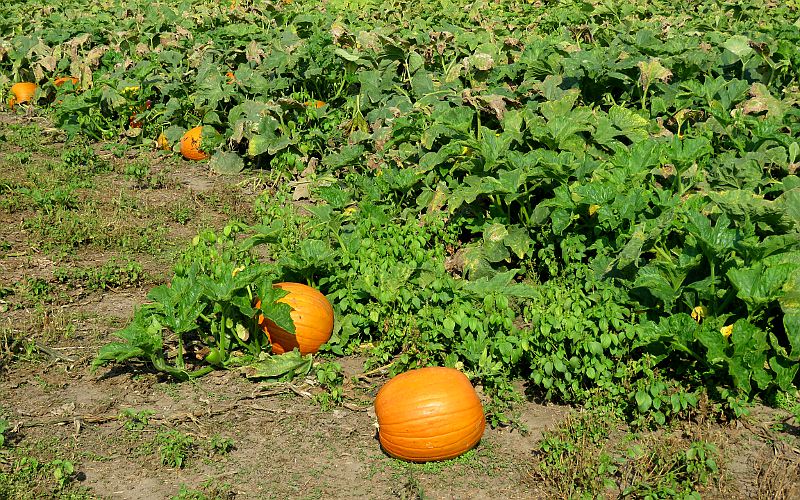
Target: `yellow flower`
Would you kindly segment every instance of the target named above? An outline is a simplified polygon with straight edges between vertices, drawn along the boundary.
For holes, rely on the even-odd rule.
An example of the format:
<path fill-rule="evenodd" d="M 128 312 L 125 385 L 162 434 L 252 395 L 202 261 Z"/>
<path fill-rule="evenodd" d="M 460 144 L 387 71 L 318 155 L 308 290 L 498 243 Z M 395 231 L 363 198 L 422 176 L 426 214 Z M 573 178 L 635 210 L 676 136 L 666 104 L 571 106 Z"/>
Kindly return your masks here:
<path fill-rule="evenodd" d="M 733 327 L 733 325 L 728 325 L 720 328 L 720 331 L 723 336 L 727 338 L 728 336 L 729 338 L 732 333 Z"/>
<path fill-rule="evenodd" d="M 695 321 L 699 322 L 708 315 L 708 309 L 704 306 L 697 306 L 692 310 L 691 316 Z"/>
<path fill-rule="evenodd" d="M 352 207 L 348 207 L 342 211 L 344 215 L 349 215 L 353 214 L 356 210 L 356 207 L 354 207 L 350 206 Z"/>
<path fill-rule="evenodd" d="M 592 204 L 592 206 L 591 204 L 588 211 L 589 215 L 589 216 L 593 216 L 601 207 L 601 206 L 596 204 Z"/>
<path fill-rule="evenodd" d="M 234 277 L 241 271 L 245 269 L 245 266 L 241 266 L 232 270 L 232 276 Z"/>

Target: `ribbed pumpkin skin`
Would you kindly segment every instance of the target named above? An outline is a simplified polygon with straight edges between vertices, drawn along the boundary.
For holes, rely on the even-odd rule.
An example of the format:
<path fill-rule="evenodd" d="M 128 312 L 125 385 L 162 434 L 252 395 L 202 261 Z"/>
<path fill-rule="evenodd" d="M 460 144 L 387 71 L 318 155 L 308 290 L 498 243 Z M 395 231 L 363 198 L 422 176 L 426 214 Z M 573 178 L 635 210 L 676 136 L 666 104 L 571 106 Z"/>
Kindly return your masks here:
<path fill-rule="evenodd" d="M 279 354 L 298 348 L 301 354 L 316 353 L 321 345 L 330 339 L 332 332 L 334 320 L 334 314 L 331 304 L 323 294 L 317 290 L 304 284 L 286 282 L 273 285 L 290 293 L 277 301 L 287 304 L 293 309 L 290 314 L 295 326 L 296 333 L 293 335 L 260 314 L 259 325 L 267 334 L 270 339 L 274 353 Z"/>
<path fill-rule="evenodd" d="M 379 427 L 379 439 L 384 450 L 393 457 L 414 462 L 436 461 L 457 457 L 472 448 L 481 440 L 485 427 L 485 419 L 481 403 L 473 387 L 465 375 L 456 369 L 441 367 L 429 367 L 406 372 L 398 375 L 385 384 L 377 394 L 374 405 Z"/>
<path fill-rule="evenodd" d="M 203 160 L 208 158 L 207 154 L 199 149 L 201 144 L 201 140 L 202 126 L 198 126 L 187 131 L 182 137 L 180 143 L 180 151 L 185 158 L 192 160 Z"/>
<path fill-rule="evenodd" d="M 36 91 L 37 87 L 36 83 L 24 82 L 13 84 L 9 91 L 15 96 L 9 101 L 9 105 L 12 107 L 16 104 L 31 101 Z"/>

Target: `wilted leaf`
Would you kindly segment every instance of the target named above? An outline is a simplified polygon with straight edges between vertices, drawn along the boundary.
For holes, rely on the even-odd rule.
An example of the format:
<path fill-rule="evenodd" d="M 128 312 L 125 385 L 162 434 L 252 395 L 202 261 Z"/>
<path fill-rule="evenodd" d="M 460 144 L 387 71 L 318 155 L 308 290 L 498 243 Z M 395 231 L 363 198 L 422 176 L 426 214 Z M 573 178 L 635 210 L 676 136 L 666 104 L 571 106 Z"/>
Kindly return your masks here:
<path fill-rule="evenodd" d="M 651 83 L 657 80 L 667 83 L 672 76 L 672 72 L 668 69 L 664 67 L 658 59 L 652 59 L 649 61 L 642 61 L 637 64 L 640 70 L 640 76 L 639 80 L 642 87 L 649 87 Z"/>
<path fill-rule="evenodd" d="M 244 167 L 244 162 L 240 156 L 234 152 L 222 151 L 218 151 L 213 155 L 209 161 L 209 167 L 213 171 L 223 175 L 231 175 L 236 174 L 242 171 Z"/>
<path fill-rule="evenodd" d="M 284 354 L 270 356 L 263 360 L 257 362 L 242 369 L 246 377 L 252 379 L 266 379 L 274 381 L 289 381 L 296 377 L 305 375 L 309 373 L 312 367 L 313 359 L 311 354 L 304 356 L 300 354 L 298 350 L 294 350 Z"/>

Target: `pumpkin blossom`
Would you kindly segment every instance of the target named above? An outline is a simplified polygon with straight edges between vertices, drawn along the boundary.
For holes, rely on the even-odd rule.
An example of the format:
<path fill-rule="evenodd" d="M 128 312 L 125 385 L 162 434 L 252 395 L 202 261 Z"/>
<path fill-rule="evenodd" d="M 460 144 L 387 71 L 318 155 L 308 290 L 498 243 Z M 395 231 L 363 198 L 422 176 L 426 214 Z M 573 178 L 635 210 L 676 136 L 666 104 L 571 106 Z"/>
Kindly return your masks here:
<path fill-rule="evenodd" d="M 720 332 L 723 336 L 723 337 L 727 338 L 731 336 L 733 328 L 733 325 L 727 325 L 720 328 Z"/>
<path fill-rule="evenodd" d="M 696 306 L 692 311 L 691 316 L 694 320 L 698 322 L 698 323 L 708 315 L 708 309 L 704 306 Z"/>

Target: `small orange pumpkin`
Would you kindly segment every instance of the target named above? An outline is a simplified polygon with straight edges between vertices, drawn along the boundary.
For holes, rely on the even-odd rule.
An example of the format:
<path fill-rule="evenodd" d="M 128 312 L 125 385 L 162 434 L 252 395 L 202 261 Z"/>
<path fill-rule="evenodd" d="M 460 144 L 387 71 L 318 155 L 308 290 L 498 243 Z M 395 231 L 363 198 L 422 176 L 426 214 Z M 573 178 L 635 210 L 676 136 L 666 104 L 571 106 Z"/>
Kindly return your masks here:
<path fill-rule="evenodd" d="M 272 345 L 272 351 L 277 354 L 282 354 L 298 348 L 301 354 L 316 353 L 321 345 L 329 340 L 333 331 L 334 315 L 331 304 L 323 294 L 314 288 L 298 283 L 285 282 L 274 284 L 275 287 L 288 291 L 288 295 L 278 299 L 278 302 L 287 303 L 292 309 L 290 315 L 294 323 L 296 333 L 292 334 L 262 315 L 258 317 L 259 326 L 268 336 Z M 260 299 L 255 306 L 260 307 Z"/>
<path fill-rule="evenodd" d="M 236 82 L 236 78 L 233 72 L 230 71 L 226 73 L 227 81 L 228 84 L 233 84 Z"/>
<path fill-rule="evenodd" d="M 10 89 L 10 91 L 14 96 L 9 101 L 9 107 L 12 107 L 16 104 L 31 101 L 37 89 L 36 83 L 26 82 L 15 83 Z"/>
<path fill-rule="evenodd" d="M 416 462 L 436 461 L 457 457 L 472 448 L 481 440 L 485 427 L 485 419 L 481 403 L 473 387 L 465 375 L 456 369 L 443 367 L 427 367 L 406 372 L 396 376 L 384 385 L 377 394 L 374 405 L 379 427 L 379 437 L 381 445 L 388 454 L 396 458 Z"/>
<path fill-rule="evenodd" d="M 79 79 L 75 77 L 69 77 L 63 76 L 65 77 L 60 77 L 55 79 L 53 84 L 57 87 L 59 87 L 63 85 L 68 82 L 71 82 L 73 86 L 74 85 L 78 85 L 79 81 Z"/>
<path fill-rule="evenodd" d="M 182 137 L 180 143 L 180 151 L 185 158 L 192 160 L 203 160 L 208 158 L 208 155 L 204 152 L 200 150 L 202 129 L 202 126 L 197 126 L 187 131 Z"/>
<path fill-rule="evenodd" d="M 306 107 L 313 107 L 318 109 L 326 105 L 327 104 L 323 101 L 319 100 L 314 100 L 312 101 L 308 101 L 304 103 Z"/>

